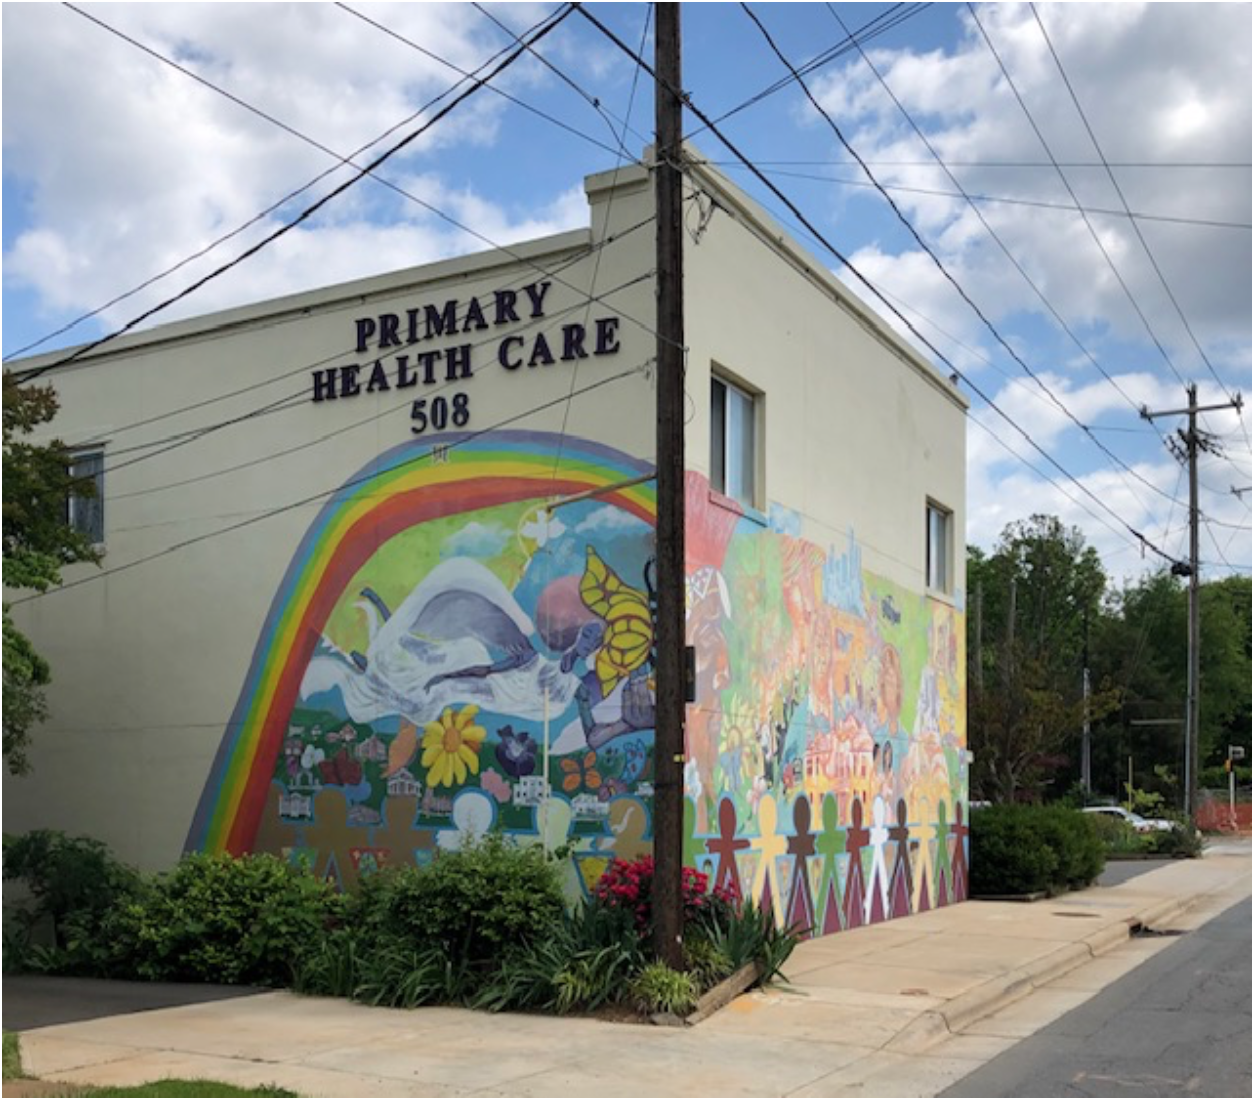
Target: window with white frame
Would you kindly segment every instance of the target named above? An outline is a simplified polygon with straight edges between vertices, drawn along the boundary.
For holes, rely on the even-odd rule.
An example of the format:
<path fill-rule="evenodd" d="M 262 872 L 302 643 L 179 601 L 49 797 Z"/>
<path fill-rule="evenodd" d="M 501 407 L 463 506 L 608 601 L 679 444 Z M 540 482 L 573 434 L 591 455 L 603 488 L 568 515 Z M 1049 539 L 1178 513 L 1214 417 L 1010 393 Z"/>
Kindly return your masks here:
<path fill-rule="evenodd" d="M 751 508 L 757 508 L 756 467 L 756 397 L 722 378 L 711 375 L 711 431 L 710 482 L 713 489 Z"/>
<path fill-rule="evenodd" d="M 66 500 L 66 522 L 69 527 L 82 534 L 93 544 L 104 544 L 104 452 L 99 449 L 78 451 L 72 455 L 69 473 L 71 477 L 94 486 L 94 493 L 70 493 Z"/>
<path fill-rule="evenodd" d="M 929 499 L 926 508 L 926 585 L 929 590 L 949 594 L 953 585 L 952 566 L 953 515 L 952 511 Z"/>

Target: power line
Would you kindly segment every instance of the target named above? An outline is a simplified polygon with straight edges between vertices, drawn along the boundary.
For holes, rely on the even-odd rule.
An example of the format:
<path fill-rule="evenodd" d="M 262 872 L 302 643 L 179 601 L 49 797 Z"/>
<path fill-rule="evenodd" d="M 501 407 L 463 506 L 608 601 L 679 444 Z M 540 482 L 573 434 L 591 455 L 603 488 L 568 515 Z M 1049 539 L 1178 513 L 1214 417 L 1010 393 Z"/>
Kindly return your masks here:
<path fill-rule="evenodd" d="M 1143 325 L 1152 342 L 1168 367 L 1181 385 L 1187 386 L 1185 380 L 1175 365 L 1107 249 L 1086 214 L 1081 209 L 1081 215 L 1090 234 L 1127 299 Z M 968 2 L 967 6 L 987 46 L 997 63 L 1007 83 L 1042 147 L 1051 160 L 1056 162 L 1053 151 L 1041 130 L 979 17 L 974 4 Z M 1077 195 L 1061 167 L 1056 167 L 1057 174 L 1076 205 L 1081 206 Z"/>
<path fill-rule="evenodd" d="M 1088 135 L 1125 210 L 1130 211 L 1130 207 L 1114 173 L 1107 162 L 1101 146 L 1034 3 L 1029 3 L 1032 13 Z M 1131 219 L 1131 223 L 1151 265 L 1199 356 L 1222 389 L 1225 385 L 1197 338 L 1154 254 L 1135 219 Z M 1245 434 L 1247 448 L 1251 443 L 1249 435 Z M 1241 424 L 1243 435 L 1245 431 L 1243 419 Z"/>
<path fill-rule="evenodd" d="M 1089 430 L 1053 392 L 1011 345 L 944 263 L 878 181 L 828 112 L 824 109 L 758 17 L 745 2 L 739 6 L 748 15 L 780 62 L 794 75 L 801 90 L 850 155 L 858 159 L 863 170 L 888 203 L 894 214 L 928 256 L 939 271 L 1008 354 L 1037 384 L 1064 416 L 1084 432 L 1110 460 L 1155 493 L 1165 496 L 1165 492 L 1151 483 L 1125 463 Z M 1070 334 L 1069 329 L 1022 267 L 976 208 L 971 204 L 981 222 L 1016 268 Z M 941 159 L 916 125 L 915 128 L 928 150 Z M 1092 359 L 1105 378 L 1123 394 L 1117 383 Z M 890 91 L 893 100 L 904 113 L 904 109 Z M 908 120 L 914 125 L 913 119 L 907 114 Z M 878 78 L 878 71 L 872 68 Z"/>
<path fill-rule="evenodd" d="M 109 501 L 119 501 L 188 486 L 247 469 L 312 447 L 409 407 L 408 400 L 399 405 L 370 415 L 311 440 L 224 468 L 202 473 L 182 480 L 109 496 Z M 513 331 L 518 334 L 584 308 L 585 302 L 579 302 L 545 318 L 538 319 Z M 608 290 L 605 295 L 614 294 L 651 278 L 655 274 L 651 271 Z M 308 400 L 307 387 L 297 394 L 297 401 L 282 408 L 294 408 L 305 405 Z M 458 384 L 460 380 L 424 390 L 423 394 L 438 394 Z M 214 427 L 224 427 L 249 418 L 241 417 Z M 131 464 L 125 463 L 109 468 L 106 474 Z M 481 347 L 491 342 L 485 340 L 471 347 Z M 202 432 L 196 439 L 207 434 Z"/>
<path fill-rule="evenodd" d="M 975 382 L 968 378 L 946 357 L 898 310 L 890 303 L 873 283 L 854 266 L 846 256 L 822 234 L 784 193 L 758 169 L 697 105 L 685 93 L 677 92 L 688 108 L 734 156 L 751 169 L 757 177 L 829 251 L 909 329 L 911 333 L 956 375 L 960 378 L 993 410 L 1023 437 L 1025 441 L 1063 475 L 1115 519 L 1146 547 L 1169 562 L 1176 561 L 1125 521 L 1109 506 L 1084 486 L 981 390 Z M 584 6 L 580 6 L 577 11 L 656 81 L 660 78 L 648 63 L 638 55 Z"/>
<path fill-rule="evenodd" d="M 473 74 L 463 74 L 463 79 L 425 103 L 422 107 L 354 151 L 339 164 L 320 173 L 297 189 L 288 193 L 243 223 L 172 265 L 98 307 L 80 315 L 52 332 L 5 355 L 6 362 L 70 330 L 172 274 L 242 233 L 334 173 L 342 166 L 379 143 L 436 105 L 468 80 L 473 78 Z M 211 89 L 233 100 L 254 113 L 290 131 L 287 125 L 273 120 L 252 106 L 224 91 L 202 77 L 137 41 L 130 38 L 93 15 L 67 4 L 71 10 Z M 503 49 L 487 59 L 474 73 L 481 72 L 507 51 Z"/>
<path fill-rule="evenodd" d="M 1032 208 L 1076 212 L 1083 210 L 1088 213 L 1128 219 L 1215 228 L 1250 230 L 1254 223 L 1157 214 L 1139 211 L 1123 211 L 1112 208 L 1088 206 L 1081 208 L 1074 205 L 1020 197 L 1013 197 L 893 184 L 883 184 L 884 189 L 890 192 L 959 199 L 963 198 L 970 202 L 1024 206 Z M 850 187 L 875 188 L 874 184 L 868 181 L 775 169 L 767 174 L 774 176 L 837 184 Z M 892 165 L 901 166 L 903 162 L 884 162 L 867 158 L 864 163 L 868 165 Z M 708 161 L 713 166 L 739 168 L 743 166 L 726 162 Z M 942 167 L 951 168 L 960 166 L 962 162 L 944 161 Z M 773 163 L 760 161 L 759 167 Z M 925 163 L 929 166 L 936 164 L 936 160 Z M 840 163 L 853 165 L 853 161 Z"/>
<path fill-rule="evenodd" d="M 108 429 L 108 435 L 112 437 L 129 430 L 151 424 L 259 389 L 293 376 L 317 369 L 356 353 L 357 349 L 353 346 L 256 383 L 125 425 Z M 566 262 L 551 269 L 544 269 L 528 261 L 523 261 L 540 272 L 553 276 L 585 260 L 588 256 L 599 253 L 609 245 L 621 241 L 654 221 L 651 215 L 615 234 L 608 234 L 596 243 L 580 250 Z M 123 449 L 111 450 L 113 456 L 154 447 L 189 436 L 201 434 L 201 429 L 213 430 L 234 422 L 233 420 L 198 427 L 157 440 Z M 599 302 L 623 289 L 624 285 L 612 289 L 599 296 L 592 294 L 582 297 L 575 308 L 582 308 L 586 303 Z M 67 446 L 72 449 L 87 446 L 98 442 L 94 437 Z M 304 397 L 307 393 L 306 386 L 278 401 Z M 533 320 L 522 327 L 526 330 L 539 323 Z M 573 308 L 565 308 L 554 316 L 563 316 Z M 467 302 L 463 318 L 469 315 L 470 306 Z"/>
<path fill-rule="evenodd" d="M 345 3 L 336 3 L 338 8 L 408 47 L 468 79 L 473 77 L 454 63 Z M 620 142 L 617 148 L 609 145 L 502 89 L 489 85 L 491 91 L 507 101 L 611 154 L 625 153 Z M 521 43 L 523 39 L 509 31 L 516 43 Z"/>
<path fill-rule="evenodd" d="M 1081 161 L 993 161 L 948 160 L 948 164 L 953 167 L 1000 168 L 1041 168 L 1052 169 L 1056 167 L 1103 168 L 1102 162 Z M 1110 167 L 1156 169 L 1251 169 L 1251 162 L 1177 162 L 1109 161 Z M 801 159 L 795 160 L 761 159 L 756 162 L 761 166 L 851 166 L 857 163 L 850 159 Z M 927 166 L 932 164 L 932 160 L 890 159 L 868 159 L 867 163 L 882 166 L 908 167 Z M 711 161 L 716 165 L 725 166 L 735 164 L 731 161 Z"/>
<path fill-rule="evenodd" d="M 120 328 L 77 349 L 70 354 L 41 367 L 18 375 L 18 382 L 27 382 L 49 371 L 80 359 L 89 352 L 121 336 L 154 315 L 179 301 L 257 253 L 310 218 L 325 205 L 368 175 L 423 134 L 491 80 L 516 62 L 526 52 L 523 46 L 511 52 L 484 77 L 476 77 L 469 87 L 440 109 L 428 120 L 382 153 L 348 179 L 306 208 L 296 217 L 269 234 L 237 256 L 166 300 L 143 312 Z M 550 33 L 575 9 L 569 4 L 528 40 L 534 44 Z"/>
<path fill-rule="evenodd" d="M 51 589 L 9 602 L 10 606 L 22 605 L 101 580 L 151 562 L 192 546 L 239 530 L 313 503 L 368 481 L 378 474 L 373 468 L 368 474 L 275 508 L 237 523 L 181 541 L 137 560 L 107 569 Z M 397 470 L 431 458 L 437 446 L 451 450 L 489 433 L 585 394 L 642 372 L 653 361 L 651 357 L 634 367 L 592 383 L 570 396 L 564 395 L 551 401 L 535 406 L 446 444 L 437 445 L 430 451 L 405 461 Z"/>
<path fill-rule="evenodd" d="M 899 26 L 930 7 L 931 3 L 920 3 L 905 5 L 899 3 L 893 5 L 853 32 L 859 41 L 869 41 Z M 793 83 L 792 77 L 783 77 L 767 86 L 744 101 L 715 118 L 712 123 L 704 125 L 685 136 L 685 142 L 691 141 L 708 129 L 755 105 Z M 850 37 L 832 46 L 801 66 L 798 70 L 804 75 L 813 72 L 848 52 L 854 44 Z"/>
<path fill-rule="evenodd" d="M 588 92 L 570 76 L 535 49 L 529 46 L 529 51 L 542 65 L 553 73 L 594 109 L 608 128 L 616 144 L 616 149 L 612 150 L 616 157 L 621 157 L 633 163 L 641 163 L 629 153 L 624 144 L 625 135 L 629 125 L 629 118 L 616 120 L 623 124 L 623 135 L 619 134 L 615 127 L 615 123 L 599 98 Z M 475 0 L 471 0 L 473 7 L 517 42 L 521 42 L 519 36 L 506 24 Z M 649 139 L 632 128 L 632 133 L 645 145 Z"/>

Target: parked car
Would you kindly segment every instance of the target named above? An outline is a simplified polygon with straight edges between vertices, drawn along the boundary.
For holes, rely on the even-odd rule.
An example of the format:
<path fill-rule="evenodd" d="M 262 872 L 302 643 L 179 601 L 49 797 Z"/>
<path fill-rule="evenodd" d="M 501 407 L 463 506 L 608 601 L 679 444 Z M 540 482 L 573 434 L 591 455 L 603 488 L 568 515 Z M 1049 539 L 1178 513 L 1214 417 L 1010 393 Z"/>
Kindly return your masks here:
<path fill-rule="evenodd" d="M 1081 809 L 1083 813 L 1100 815 L 1111 818 L 1121 819 L 1127 823 L 1138 833 L 1150 833 L 1156 831 L 1164 831 L 1172 829 L 1173 825 L 1171 821 L 1163 819 L 1147 819 L 1118 805 L 1106 805 L 1100 806 L 1088 807 Z"/>

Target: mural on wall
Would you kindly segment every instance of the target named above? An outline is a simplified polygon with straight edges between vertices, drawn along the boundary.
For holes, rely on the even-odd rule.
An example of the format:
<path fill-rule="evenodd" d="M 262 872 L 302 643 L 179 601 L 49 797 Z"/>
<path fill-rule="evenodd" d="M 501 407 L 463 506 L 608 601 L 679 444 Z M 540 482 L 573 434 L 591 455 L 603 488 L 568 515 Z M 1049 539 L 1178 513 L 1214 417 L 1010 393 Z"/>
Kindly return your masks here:
<path fill-rule="evenodd" d="M 561 441 L 544 435 L 504 432 L 402 445 L 350 479 L 312 523 L 273 602 L 189 836 L 189 849 L 278 852 L 345 887 L 380 866 L 420 863 L 493 829 L 528 844 L 569 845 L 568 887 L 586 893 L 614 857 L 636 857 L 652 850 L 653 716 L 652 625 L 654 490 L 647 465 L 591 442 Z M 960 608 L 913 593 L 863 570 L 856 538 L 825 549 L 802 538 L 799 518 L 777 508 L 763 524 L 687 475 L 687 632 L 696 654 L 696 696 L 687 716 L 685 863 L 771 907 L 778 921 L 824 935 L 965 899 L 967 871 L 963 626 Z"/>
<path fill-rule="evenodd" d="M 274 602 L 189 839 L 190 849 L 280 852 L 343 885 L 383 865 L 421 863 L 491 829 L 527 843 L 572 844 L 571 886 L 589 887 L 613 856 L 633 856 L 650 849 L 654 687 L 651 674 L 654 501 L 648 466 L 596 444 L 527 433 L 499 433 L 464 440 L 430 440 L 398 447 L 352 479 L 322 511 L 303 542 Z"/>
<path fill-rule="evenodd" d="M 862 570 L 858 543 L 851 532 L 844 550 L 824 549 L 800 537 L 800 517 L 776 507 L 765 525 L 710 489 L 704 477 L 689 471 L 686 496 L 687 632 L 696 657 L 696 702 L 688 710 L 685 785 L 688 800 L 686 861 L 708 872 L 713 883 L 733 885 L 773 908 L 777 921 L 823 934 L 957 902 L 967 894 L 964 631 L 961 609 L 907 590 Z"/>

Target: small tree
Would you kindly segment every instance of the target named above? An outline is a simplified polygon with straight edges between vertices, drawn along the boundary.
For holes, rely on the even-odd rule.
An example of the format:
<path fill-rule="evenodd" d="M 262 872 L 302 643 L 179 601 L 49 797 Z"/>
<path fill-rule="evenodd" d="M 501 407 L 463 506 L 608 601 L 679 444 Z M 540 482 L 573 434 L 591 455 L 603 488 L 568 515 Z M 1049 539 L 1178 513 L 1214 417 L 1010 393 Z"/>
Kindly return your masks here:
<path fill-rule="evenodd" d="M 26 439 L 39 425 L 52 421 L 59 406 L 52 386 L 23 386 L 7 371 L 3 379 L 3 566 L 5 587 L 43 592 L 61 581 L 60 567 L 77 562 L 98 562 L 99 556 L 88 539 L 68 525 L 65 504 L 70 494 L 85 498 L 94 495 L 94 483 L 71 475 L 71 456 L 60 439 L 39 445 Z M 32 728 L 47 715 L 44 687 L 52 680 L 49 665 L 11 621 L 7 604 L 3 616 L 3 755 L 9 773 L 22 774 L 29 768 L 27 753 Z"/>

